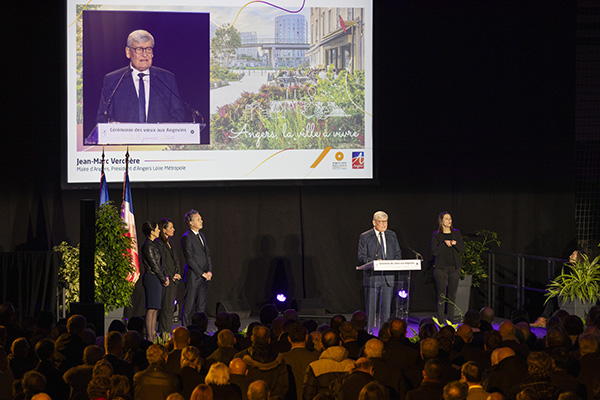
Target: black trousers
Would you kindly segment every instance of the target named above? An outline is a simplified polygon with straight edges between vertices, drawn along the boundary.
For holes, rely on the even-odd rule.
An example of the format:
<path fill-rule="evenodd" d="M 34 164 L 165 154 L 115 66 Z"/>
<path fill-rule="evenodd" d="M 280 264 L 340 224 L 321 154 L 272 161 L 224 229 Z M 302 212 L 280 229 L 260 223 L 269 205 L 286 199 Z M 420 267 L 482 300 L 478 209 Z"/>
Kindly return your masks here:
<path fill-rule="evenodd" d="M 446 295 L 449 300 L 454 303 L 456 300 L 456 295 L 458 287 L 458 283 L 460 278 L 460 268 L 453 267 L 440 267 L 436 266 L 434 269 L 434 276 L 436 285 L 437 301 L 437 310 L 438 318 L 441 322 L 447 319 L 453 321 L 455 308 L 454 305 L 448 303 L 448 307 L 447 318 L 445 316 L 445 312 L 446 303 L 442 296 L 442 295 Z"/>
<path fill-rule="evenodd" d="M 159 317 L 159 332 L 166 332 L 171 333 L 175 308 L 174 304 L 177 293 L 178 285 L 174 284 L 174 280 L 170 280 L 170 284 L 162 289 L 161 307 Z"/>
<path fill-rule="evenodd" d="M 191 324 L 192 317 L 195 312 L 206 312 L 206 301 L 207 297 L 208 281 L 203 278 L 192 279 L 190 278 L 186 283 L 183 315 L 182 322 L 185 327 Z"/>

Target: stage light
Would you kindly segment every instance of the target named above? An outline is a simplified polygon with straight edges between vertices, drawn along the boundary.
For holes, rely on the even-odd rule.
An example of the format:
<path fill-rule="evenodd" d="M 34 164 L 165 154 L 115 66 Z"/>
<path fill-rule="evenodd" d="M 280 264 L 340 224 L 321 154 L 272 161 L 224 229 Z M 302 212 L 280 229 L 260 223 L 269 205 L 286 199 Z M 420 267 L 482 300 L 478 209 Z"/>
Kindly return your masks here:
<path fill-rule="evenodd" d="M 280 293 L 276 295 L 276 299 L 280 302 L 282 303 L 286 301 L 287 299 L 285 295 L 286 294 Z"/>
<path fill-rule="evenodd" d="M 398 291 L 398 296 L 403 299 L 406 299 L 408 296 L 408 292 L 406 290 L 402 289 Z"/>

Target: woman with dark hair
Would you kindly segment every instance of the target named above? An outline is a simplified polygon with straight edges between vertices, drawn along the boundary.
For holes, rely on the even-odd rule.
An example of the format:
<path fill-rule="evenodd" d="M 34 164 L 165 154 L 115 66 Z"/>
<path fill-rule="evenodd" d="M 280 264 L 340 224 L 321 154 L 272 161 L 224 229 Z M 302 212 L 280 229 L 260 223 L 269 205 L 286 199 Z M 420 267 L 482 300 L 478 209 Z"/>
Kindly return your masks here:
<path fill-rule="evenodd" d="M 438 230 L 434 231 L 432 236 L 431 245 L 432 252 L 435 258 L 434 267 L 434 276 L 436 285 L 437 301 L 437 313 L 440 323 L 446 321 L 445 313 L 446 297 L 449 302 L 448 306 L 447 319 L 452 321 L 454 317 L 454 304 L 460 276 L 462 264 L 460 253 L 465 252 L 465 245 L 461 234 L 459 230 L 454 228 L 452 224 L 452 217 L 448 212 L 444 211 L 438 215 Z"/>
<path fill-rule="evenodd" d="M 158 246 L 154 241 L 159 235 L 159 227 L 155 222 L 147 221 L 142 225 L 142 230 L 146 238 L 141 248 L 142 258 L 142 263 L 144 267 L 143 284 L 146 294 L 146 308 L 147 310 L 145 319 L 147 340 L 153 341 L 156 333 L 157 317 L 158 311 L 161 307 L 162 286 L 167 287 L 169 284 L 169 279 L 162 267 L 162 259 L 160 250 Z"/>
<path fill-rule="evenodd" d="M 158 224 L 160 233 L 156 242 L 159 246 L 162 256 L 163 267 L 172 284 L 164 288 L 162 292 L 161 307 L 158 325 L 159 332 L 166 332 L 171 333 L 173 318 L 175 309 L 174 304 L 177 292 L 177 285 L 181 279 L 179 263 L 174 250 L 172 240 L 175 230 L 172 220 L 168 218 L 162 218 Z"/>

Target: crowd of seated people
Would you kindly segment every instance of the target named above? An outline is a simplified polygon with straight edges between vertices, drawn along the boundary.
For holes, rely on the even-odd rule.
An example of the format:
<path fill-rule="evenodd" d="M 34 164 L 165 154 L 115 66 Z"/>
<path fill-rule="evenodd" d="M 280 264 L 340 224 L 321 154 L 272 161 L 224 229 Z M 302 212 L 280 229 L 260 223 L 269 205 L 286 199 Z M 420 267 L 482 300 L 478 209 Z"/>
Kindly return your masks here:
<path fill-rule="evenodd" d="M 367 315 L 357 310 L 348 322 L 342 314 L 332 317 L 327 325 L 319 326 L 315 320 L 301 320 L 293 309 L 281 314 L 270 304 L 261 309 L 259 321 L 251 322 L 242 333 L 238 314 L 219 313 L 214 321 L 215 333 L 209 334 L 209 318 L 203 313 L 194 314 L 191 326 L 174 328 L 170 341 L 161 345 L 143 340 L 144 320 L 132 317 L 128 322 L 114 321 L 105 336 L 100 336 L 81 314 L 56 322 L 50 312 L 41 312 L 36 319 L 19 317 L 11 303 L 0 304 L 0 400 L 99 400 L 103 399 L 146 400 L 195 400 L 320 399 L 343 400 L 381 399 L 392 400 L 476 400 L 480 399 L 543 400 L 600 399 L 600 306 L 592 306 L 585 321 L 560 309 L 547 321 L 545 335 L 538 336 L 531 330 L 527 313 L 519 309 L 495 328 L 493 310 L 487 306 L 480 311 L 467 311 L 461 325 L 438 326 L 431 318 L 423 318 L 413 335 L 407 335 L 407 322 L 395 317 L 386 322 L 376 338 L 366 330 Z"/>

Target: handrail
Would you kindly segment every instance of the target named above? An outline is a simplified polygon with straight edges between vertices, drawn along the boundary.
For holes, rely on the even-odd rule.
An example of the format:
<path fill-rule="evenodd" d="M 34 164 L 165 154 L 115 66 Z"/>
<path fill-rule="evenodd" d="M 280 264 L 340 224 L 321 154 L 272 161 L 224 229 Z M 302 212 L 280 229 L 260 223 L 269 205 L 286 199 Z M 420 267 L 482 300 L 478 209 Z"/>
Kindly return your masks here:
<path fill-rule="evenodd" d="M 547 281 L 553 280 L 555 276 L 556 263 L 563 263 L 568 262 L 568 260 L 560 258 L 514 253 L 510 253 L 494 251 L 488 253 L 488 285 L 487 302 L 492 308 L 496 309 L 496 298 L 495 293 L 497 287 L 503 287 L 517 290 L 517 309 L 523 308 L 524 304 L 524 296 L 526 291 L 545 293 L 546 289 L 537 288 L 525 286 L 525 260 L 539 260 L 547 262 Z M 517 262 L 517 267 L 516 274 L 517 280 L 516 284 L 512 284 L 501 282 L 496 280 L 496 255 L 501 255 L 515 257 Z"/>

